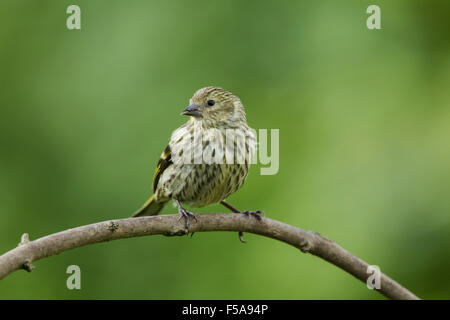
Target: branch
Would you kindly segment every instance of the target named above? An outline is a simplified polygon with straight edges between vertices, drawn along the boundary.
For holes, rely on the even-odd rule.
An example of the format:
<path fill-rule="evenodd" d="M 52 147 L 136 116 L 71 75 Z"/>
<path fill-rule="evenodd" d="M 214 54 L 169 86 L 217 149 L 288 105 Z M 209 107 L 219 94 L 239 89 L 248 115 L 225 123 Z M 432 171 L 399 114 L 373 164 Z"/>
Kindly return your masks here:
<path fill-rule="evenodd" d="M 19 246 L 0 256 L 0 279 L 19 269 L 30 271 L 34 268 L 31 262 L 75 248 L 95 243 L 119 239 L 151 235 L 164 235 L 168 236 L 185 235 L 184 220 L 179 220 L 178 215 L 162 215 L 155 216 L 105 221 L 67 230 L 30 241 L 27 234 L 23 235 Z M 350 253 L 331 240 L 313 231 L 308 231 L 268 218 L 263 218 L 259 221 L 253 217 L 241 214 L 223 213 L 216 214 L 196 214 L 197 221 L 191 219 L 190 232 L 213 231 L 239 231 L 253 233 L 282 241 L 299 249 L 303 252 L 315 255 L 333 264 L 366 283 L 368 276 L 368 264 Z M 419 298 L 386 275 L 381 274 L 381 289 L 375 289 L 387 297 L 393 299 L 419 299 Z"/>

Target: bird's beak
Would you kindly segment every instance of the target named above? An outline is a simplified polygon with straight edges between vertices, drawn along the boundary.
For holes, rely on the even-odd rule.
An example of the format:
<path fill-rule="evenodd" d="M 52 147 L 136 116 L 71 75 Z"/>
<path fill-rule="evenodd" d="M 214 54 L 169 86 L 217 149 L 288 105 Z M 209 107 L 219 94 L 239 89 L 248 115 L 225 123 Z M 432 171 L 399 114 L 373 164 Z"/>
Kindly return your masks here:
<path fill-rule="evenodd" d="M 185 108 L 181 114 L 182 115 L 186 115 L 191 116 L 198 117 L 202 118 L 203 117 L 202 112 L 199 108 L 199 107 L 194 104 L 190 104 L 186 109 Z"/>

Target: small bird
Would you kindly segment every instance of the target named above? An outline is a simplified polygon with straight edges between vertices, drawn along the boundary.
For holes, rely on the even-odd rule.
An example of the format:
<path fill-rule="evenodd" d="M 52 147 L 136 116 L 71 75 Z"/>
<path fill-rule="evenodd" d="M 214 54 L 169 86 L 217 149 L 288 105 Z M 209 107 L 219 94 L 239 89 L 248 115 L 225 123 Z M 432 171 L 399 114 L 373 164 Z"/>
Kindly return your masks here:
<path fill-rule="evenodd" d="M 248 127 L 244 107 L 240 99 L 235 95 L 219 87 L 209 86 L 196 91 L 191 99 L 188 107 L 184 109 L 181 115 L 191 116 L 189 120 L 173 132 L 168 145 L 161 154 L 153 180 L 153 194 L 133 216 L 157 215 L 170 200 L 174 200 L 181 218 L 185 217 L 185 227 L 189 232 L 190 218 L 196 219 L 195 214 L 185 209 L 181 204 L 185 204 L 195 207 L 201 207 L 212 204 L 220 203 L 235 213 L 242 213 L 260 218 L 261 210 L 241 212 L 224 200 L 240 188 L 246 179 L 256 148 L 256 135 L 253 129 Z"/>

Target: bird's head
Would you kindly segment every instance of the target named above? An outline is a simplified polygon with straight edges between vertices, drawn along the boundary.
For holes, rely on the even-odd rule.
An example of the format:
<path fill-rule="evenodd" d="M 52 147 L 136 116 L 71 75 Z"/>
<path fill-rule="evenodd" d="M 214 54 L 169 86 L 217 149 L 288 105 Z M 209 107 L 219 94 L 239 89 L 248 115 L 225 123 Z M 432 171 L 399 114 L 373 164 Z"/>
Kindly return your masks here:
<path fill-rule="evenodd" d="M 194 121 L 201 121 L 205 127 L 226 128 L 239 126 L 242 122 L 246 123 L 245 111 L 242 103 L 238 97 L 222 88 L 210 86 L 197 90 L 191 99 L 189 106 L 180 114 L 191 116 Z"/>

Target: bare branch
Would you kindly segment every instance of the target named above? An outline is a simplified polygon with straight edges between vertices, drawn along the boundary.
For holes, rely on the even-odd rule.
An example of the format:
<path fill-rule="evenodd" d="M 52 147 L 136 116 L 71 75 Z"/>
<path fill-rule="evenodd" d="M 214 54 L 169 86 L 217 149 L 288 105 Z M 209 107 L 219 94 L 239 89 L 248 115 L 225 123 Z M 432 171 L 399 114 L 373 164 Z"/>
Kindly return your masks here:
<path fill-rule="evenodd" d="M 31 262 L 75 248 L 95 243 L 118 239 L 151 235 L 164 235 L 168 236 L 185 235 L 184 221 L 178 219 L 178 215 L 162 215 L 156 216 L 123 219 L 106 221 L 70 229 L 34 240 L 30 241 L 27 234 L 24 234 L 18 247 L 0 256 L 0 279 L 19 269 L 30 271 L 34 268 Z M 263 218 L 259 221 L 253 217 L 242 214 L 219 213 L 217 214 L 196 214 L 197 220 L 191 223 L 190 232 L 213 231 L 240 231 L 257 234 L 282 241 L 299 249 L 303 252 L 315 255 L 333 264 L 351 274 L 365 283 L 369 275 L 367 271 L 369 265 L 347 251 L 331 240 L 313 231 L 308 231 L 268 218 Z M 381 274 L 381 288 L 377 290 L 388 298 L 397 299 L 419 299 L 419 298 L 386 275 Z"/>

